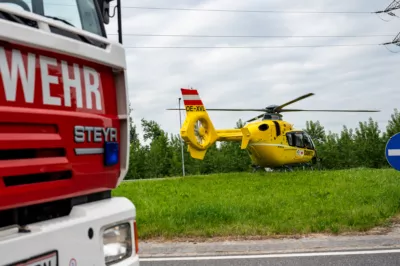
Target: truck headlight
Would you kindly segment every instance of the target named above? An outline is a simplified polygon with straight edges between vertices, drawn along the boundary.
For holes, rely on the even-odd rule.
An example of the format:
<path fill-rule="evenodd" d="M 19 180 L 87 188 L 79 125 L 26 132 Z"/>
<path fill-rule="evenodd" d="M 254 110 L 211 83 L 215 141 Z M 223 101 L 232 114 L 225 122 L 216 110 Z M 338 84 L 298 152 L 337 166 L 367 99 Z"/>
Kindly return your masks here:
<path fill-rule="evenodd" d="M 110 265 L 125 259 L 132 255 L 132 239 L 131 228 L 129 223 L 125 223 L 117 225 L 107 228 L 103 233 L 103 248 L 105 259 L 106 265 Z"/>

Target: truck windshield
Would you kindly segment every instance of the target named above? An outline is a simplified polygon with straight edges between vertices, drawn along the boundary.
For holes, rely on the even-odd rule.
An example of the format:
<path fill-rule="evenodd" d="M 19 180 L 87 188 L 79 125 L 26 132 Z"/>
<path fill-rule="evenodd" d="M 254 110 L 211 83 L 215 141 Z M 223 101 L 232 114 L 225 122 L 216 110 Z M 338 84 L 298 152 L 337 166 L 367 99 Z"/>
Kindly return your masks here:
<path fill-rule="evenodd" d="M 82 29 L 101 36 L 105 36 L 101 18 L 99 15 L 95 0 L 0 0 L 0 5 L 7 5 L 7 6 L 25 10 L 31 12 L 58 20 L 71 25 L 77 28 Z"/>

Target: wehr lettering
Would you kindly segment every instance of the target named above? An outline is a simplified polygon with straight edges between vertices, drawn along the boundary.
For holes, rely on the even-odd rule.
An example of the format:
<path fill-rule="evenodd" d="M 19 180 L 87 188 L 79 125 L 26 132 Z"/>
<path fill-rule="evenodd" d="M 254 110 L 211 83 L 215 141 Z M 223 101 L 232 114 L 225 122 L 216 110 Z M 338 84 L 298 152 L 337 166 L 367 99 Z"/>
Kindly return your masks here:
<path fill-rule="evenodd" d="M 94 109 L 101 111 L 103 110 L 102 102 L 100 74 L 94 69 L 87 66 L 75 64 L 69 64 L 65 61 L 41 55 L 37 55 L 33 53 L 22 54 L 20 50 L 14 49 L 7 50 L 0 45 L 0 89 L 3 85 L 4 92 L 0 92 L 7 102 L 17 102 L 17 94 L 22 94 L 25 103 L 34 103 L 41 100 L 42 105 L 72 107 L 72 98 L 78 108 Z M 37 95 L 41 95 L 41 98 Z"/>
<path fill-rule="evenodd" d="M 186 111 L 194 112 L 198 112 L 205 111 L 205 110 L 204 106 L 186 106 L 185 109 L 186 107 Z"/>
<path fill-rule="evenodd" d="M 74 138 L 75 142 L 79 143 L 88 142 L 110 142 L 108 141 L 116 142 L 117 140 L 117 128 L 102 127 L 80 126 L 75 126 L 74 129 Z"/>

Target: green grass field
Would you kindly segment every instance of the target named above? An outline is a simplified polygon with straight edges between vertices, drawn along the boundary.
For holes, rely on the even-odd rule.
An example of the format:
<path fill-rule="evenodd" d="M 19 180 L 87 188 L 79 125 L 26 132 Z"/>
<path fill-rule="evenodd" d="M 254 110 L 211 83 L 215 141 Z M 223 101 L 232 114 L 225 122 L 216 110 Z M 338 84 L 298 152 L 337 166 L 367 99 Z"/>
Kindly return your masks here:
<path fill-rule="evenodd" d="M 396 215 L 400 209 L 400 173 L 390 169 L 380 170 L 360 169 L 336 171 L 301 171 L 289 173 L 240 173 L 199 176 L 161 180 L 146 180 L 124 183 L 114 191 L 113 196 L 124 196 L 132 200 L 137 209 L 139 239 L 162 238 L 201 237 L 254 236 L 265 236 L 316 233 L 340 233 L 352 231 L 365 231 L 377 226 L 384 226 L 388 224 L 388 219 Z"/>

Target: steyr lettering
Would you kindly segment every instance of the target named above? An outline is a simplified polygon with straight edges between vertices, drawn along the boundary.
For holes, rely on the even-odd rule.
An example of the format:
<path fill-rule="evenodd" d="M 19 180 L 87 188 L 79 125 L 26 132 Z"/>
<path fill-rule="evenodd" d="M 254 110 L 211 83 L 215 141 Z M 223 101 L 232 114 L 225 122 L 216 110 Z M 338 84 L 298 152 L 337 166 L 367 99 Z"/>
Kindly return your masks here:
<path fill-rule="evenodd" d="M 186 111 L 194 112 L 198 112 L 205 111 L 205 110 L 204 106 L 186 106 L 185 109 L 186 107 Z"/>
<path fill-rule="evenodd" d="M 65 61 L 60 61 L 55 58 L 29 53 L 26 55 L 22 55 L 21 51 L 16 49 L 7 50 L 0 46 L 0 81 L 4 88 L 4 92 L 5 100 L 9 102 L 15 102 L 17 97 L 17 90 L 22 90 L 25 103 L 34 103 L 37 90 L 41 90 L 42 100 L 43 105 L 72 107 L 71 95 L 79 108 L 95 109 L 101 111 L 103 110 L 100 88 L 100 75 L 95 69 L 85 66 L 80 66 L 77 64 L 70 65 Z M 61 94 L 53 91 L 57 85 L 64 91 Z M 36 70 L 40 71 L 39 75 L 42 83 L 36 82 L 37 75 Z M 22 87 L 17 86 L 19 79 Z M 75 95 L 71 94 L 74 89 Z M 61 71 L 56 71 L 60 68 Z M 54 73 L 60 73 L 59 75 Z"/>
<path fill-rule="evenodd" d="M 115 128 L 100 127 L 80 126 L 75 126 L 74 129 L 74 138 L 75 142 L 79 143 L 86 142 L 102 142 L 106 141 L 106 142 L 110 141 L 115 142 L 117 141 L 117 129 Z"/>

